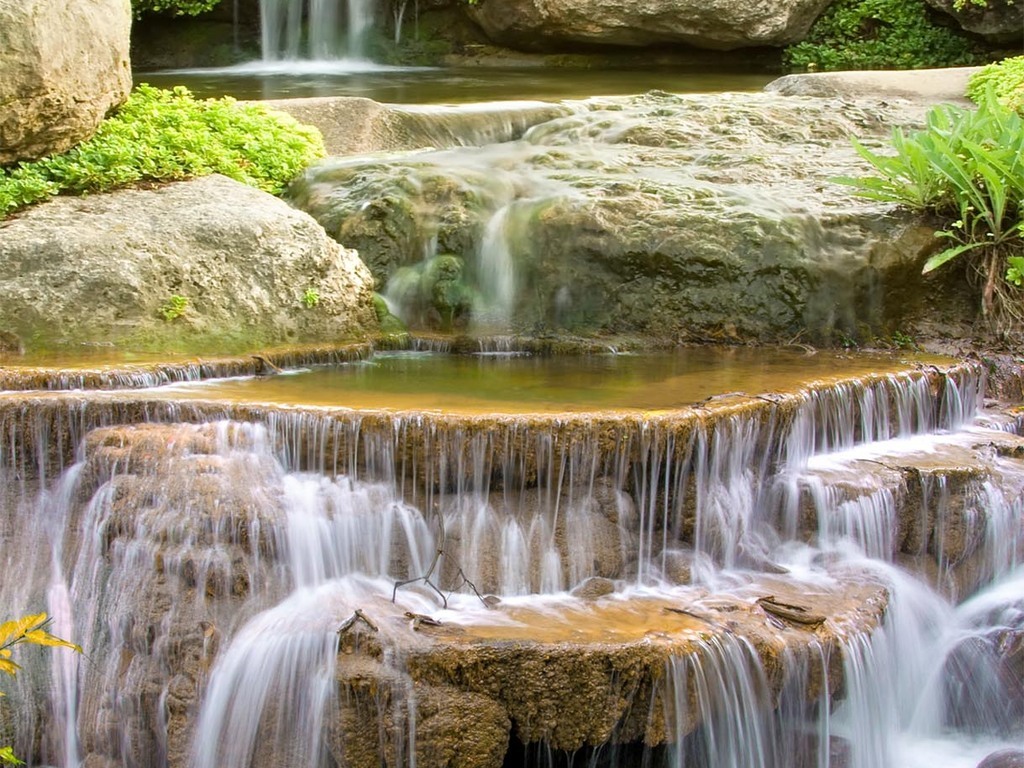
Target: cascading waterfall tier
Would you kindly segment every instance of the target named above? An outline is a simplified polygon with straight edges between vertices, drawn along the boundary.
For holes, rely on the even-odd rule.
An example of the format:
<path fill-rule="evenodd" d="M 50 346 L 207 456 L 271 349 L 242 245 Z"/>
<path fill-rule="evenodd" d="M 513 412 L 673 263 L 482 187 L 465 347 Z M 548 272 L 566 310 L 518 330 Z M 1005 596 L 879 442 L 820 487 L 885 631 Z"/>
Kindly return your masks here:
<path fill-rule="evenodd" d="M 372 6 L 364 0 L 320 0 L 260 0 L 261 36 L 264 62 L 294 62 L 302 60 L 364 59 L 365 37 L 372 23 Z"/>
<path fill-rule="evenodd" d="M 180 390 L 0 394 L 0 459 L 9 568 L 25 577 L 2 586 L 6 603 L 16 613 L 47 604 L 61 631 L 86 647 L 88 664 L 60 657 L 28 663 L 10 698 L 20 752 L 52 765 L 207 766 L 501 765 L 512 743 L 535 764 L 556 764 L 570 753 L 623 768 L 646 764 L 755 768 L 919 765 L 907 751 L 952 743 L 965 757 L 949 765 L 973 767 L 987 751 L 1013 745 L 1024 629 L 1019 595 L 1024 442 L 976 411 L 983 385 L 978 369 L 959 366 L 878 376 L 784 394 L 723 398 L 669 413 L 492 416 L 354 411 L 203 401 Z M 935 589 L 957 597 L 977 594 L 957 609 Z"/>

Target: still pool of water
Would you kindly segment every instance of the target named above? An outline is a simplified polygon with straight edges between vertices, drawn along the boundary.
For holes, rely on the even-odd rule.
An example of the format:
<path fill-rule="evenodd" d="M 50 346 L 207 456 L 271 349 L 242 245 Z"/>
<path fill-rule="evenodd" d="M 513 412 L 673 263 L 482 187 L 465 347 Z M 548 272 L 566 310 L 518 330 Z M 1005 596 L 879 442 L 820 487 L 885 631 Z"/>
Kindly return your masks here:
<path fill-rule="evenodd" d="M 274 69 L 259 65 L 214 69 L 173 70 L 135 73 L 135 81 L 166 88 L 182 84 L 201 97 L 231 96 L 241 99 L 271 99 L 338 96 L 363 97 L 386 103 L 464 103 L 484 101 L 537 99 L 556 100 L 641 93 L 654 89 L 675 92 L 757 91 L 775 77 L 769 74 L 696 72 L 673 68 L 639 69 L 589 69 L 538 67 L 506 68 L 479 67 L 457 68 L 391 68 L 372 65 L 363 69 L 297 67 L 292 62 L 289 69 Z"/>
<path fill-rule="evenodd" d="M 801 350 L 696 348 L 667 353 L 539 357 L 519 355 L 449 355 L 426 352 L 376 353 L 371 359 L 337 366 L 315 368 L 268 377 L 240 378 L 169 386 L 162 390 L 173 396 L 190 395 L 206 399 L 298 405 L 342 407 L 363 410 L 440 411 L 455 413 L 550 413 L 604 411 L 664 411 L 691 405 L 713 397 L 794 391 L 813 382 L 901 371 L 925 360 L 921 358 L 827 352 L 807 354 Z"/>

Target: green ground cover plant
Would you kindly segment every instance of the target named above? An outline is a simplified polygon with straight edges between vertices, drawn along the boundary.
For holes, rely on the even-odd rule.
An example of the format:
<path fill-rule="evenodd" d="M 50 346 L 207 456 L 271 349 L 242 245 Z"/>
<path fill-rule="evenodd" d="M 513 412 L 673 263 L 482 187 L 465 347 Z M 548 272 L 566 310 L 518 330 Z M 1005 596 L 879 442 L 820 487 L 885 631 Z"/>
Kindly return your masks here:
<path fill-rule="evenodd" d="M 165 90 L 141 84 L 115 114 L 103 122 L 94 136 L 68 152 L 0 170 L 0 217 L 58 194 L 82 194 L 107 190 L 147 181 L 171 181 L 218 173 L 275 194 L 312 162 L 325 154 L 322 138 L 317 129 L 299 124 L 291 117 L 254 104 L 241 104 L 230 98 L 198 100 L 184 87 Z"/>
<path fill-rule="evenodd" d="M 978 63 L 984 58 L 976 43 L 958 30 L 936 24 L 924 0 L 838 0 L 831 4 L 815 23 L 804 41 L 786 48 L 783 62 L 793 70 L 843 70 L 908 69 L 968 65 Z"/>
<path fill-rule="evenodd" d="M 161 13 L 178 16 L 188 15 L 193 16 L 209 11 L 219 4 L 222 0 L 132 0 L 131 4 L 133 12 L 136 18 L 148 13 Z"/>
<path fill-rule="evenodd" d="M 923 271 L 927 273 L 955 260 L 967 262 L 978 281 L 982 313 L 994 331 L 1003 332 L 1024 325 L 1024 293 L 1019 286 L 1024 280 L 1024 121 L 1017 112 L 1003 105 L 990 87 L 979 100 L 978 109 L 966 109 L 944 104 L 930 109 L 924 129 L 908 133 L 897 127 L 892 133 L 891 153 L 876 153 L 855 140 L 857 151 L 874 167 L 875 175 L 837 180 L 853 186 L 859 196 L 935 214 L 944 224 L 936 233 L 946 246 L 927 260 Z"/>
<path fill-rule="evenodd" d="M 1024 107 L 1024 56 L 1017 56 L 987 65 L 973 75 L 968 82 L 967 95 L 971 100 L 977 103 L 983 99 L 987 91 L 991 90 L 1002 104 L 1020 113 Z"/>

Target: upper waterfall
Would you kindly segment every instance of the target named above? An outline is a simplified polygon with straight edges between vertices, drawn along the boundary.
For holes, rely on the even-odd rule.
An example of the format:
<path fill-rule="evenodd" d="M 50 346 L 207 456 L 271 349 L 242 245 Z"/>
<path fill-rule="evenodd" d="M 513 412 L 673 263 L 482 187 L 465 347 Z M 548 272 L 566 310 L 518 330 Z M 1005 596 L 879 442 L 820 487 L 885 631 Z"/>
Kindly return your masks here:
<path fill-rule="evenodd" d="M 273 62 L 307 60 L 361 60 L 366 58 L 364 45 L 366 34 L 372 23 L 372 11 L 369 0 L 274 0 L 260 0 L 261 36 L 263 62 Z"/>

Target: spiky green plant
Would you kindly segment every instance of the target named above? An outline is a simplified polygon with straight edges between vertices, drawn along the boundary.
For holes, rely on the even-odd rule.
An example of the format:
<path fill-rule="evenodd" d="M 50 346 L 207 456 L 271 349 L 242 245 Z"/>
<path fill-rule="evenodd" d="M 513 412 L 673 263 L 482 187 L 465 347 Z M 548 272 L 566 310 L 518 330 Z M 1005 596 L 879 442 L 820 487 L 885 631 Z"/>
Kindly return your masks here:
<path fill-rule="evenodd" d="M 875 153 L 854 139 L 856 150 L 873 168 L 876 174 L 857 178 L 843 178 L 836 181 L 853 186 L 862 197 L 933 213 L 946 223 L 935 235 L 945 240 L 947 246 L 926 260 L 924 272 L 930 272 L 956 259 L 967 258 L 981 276 L 981 305 L 983 313 L 998 330 L 1008 323 L 1020 323 L 1024 317 L 1021 294 L 1015 287 L 1024 248 L 1024 121 L 1018 113 L 1002 104 L 990 88 L 981 98 L 977 110 L 945 105 L 934 107 L 927 114 L 925 129 L 908 133 L 899 128 L 894 129 L 891 141 L 894 154 Z"/>

